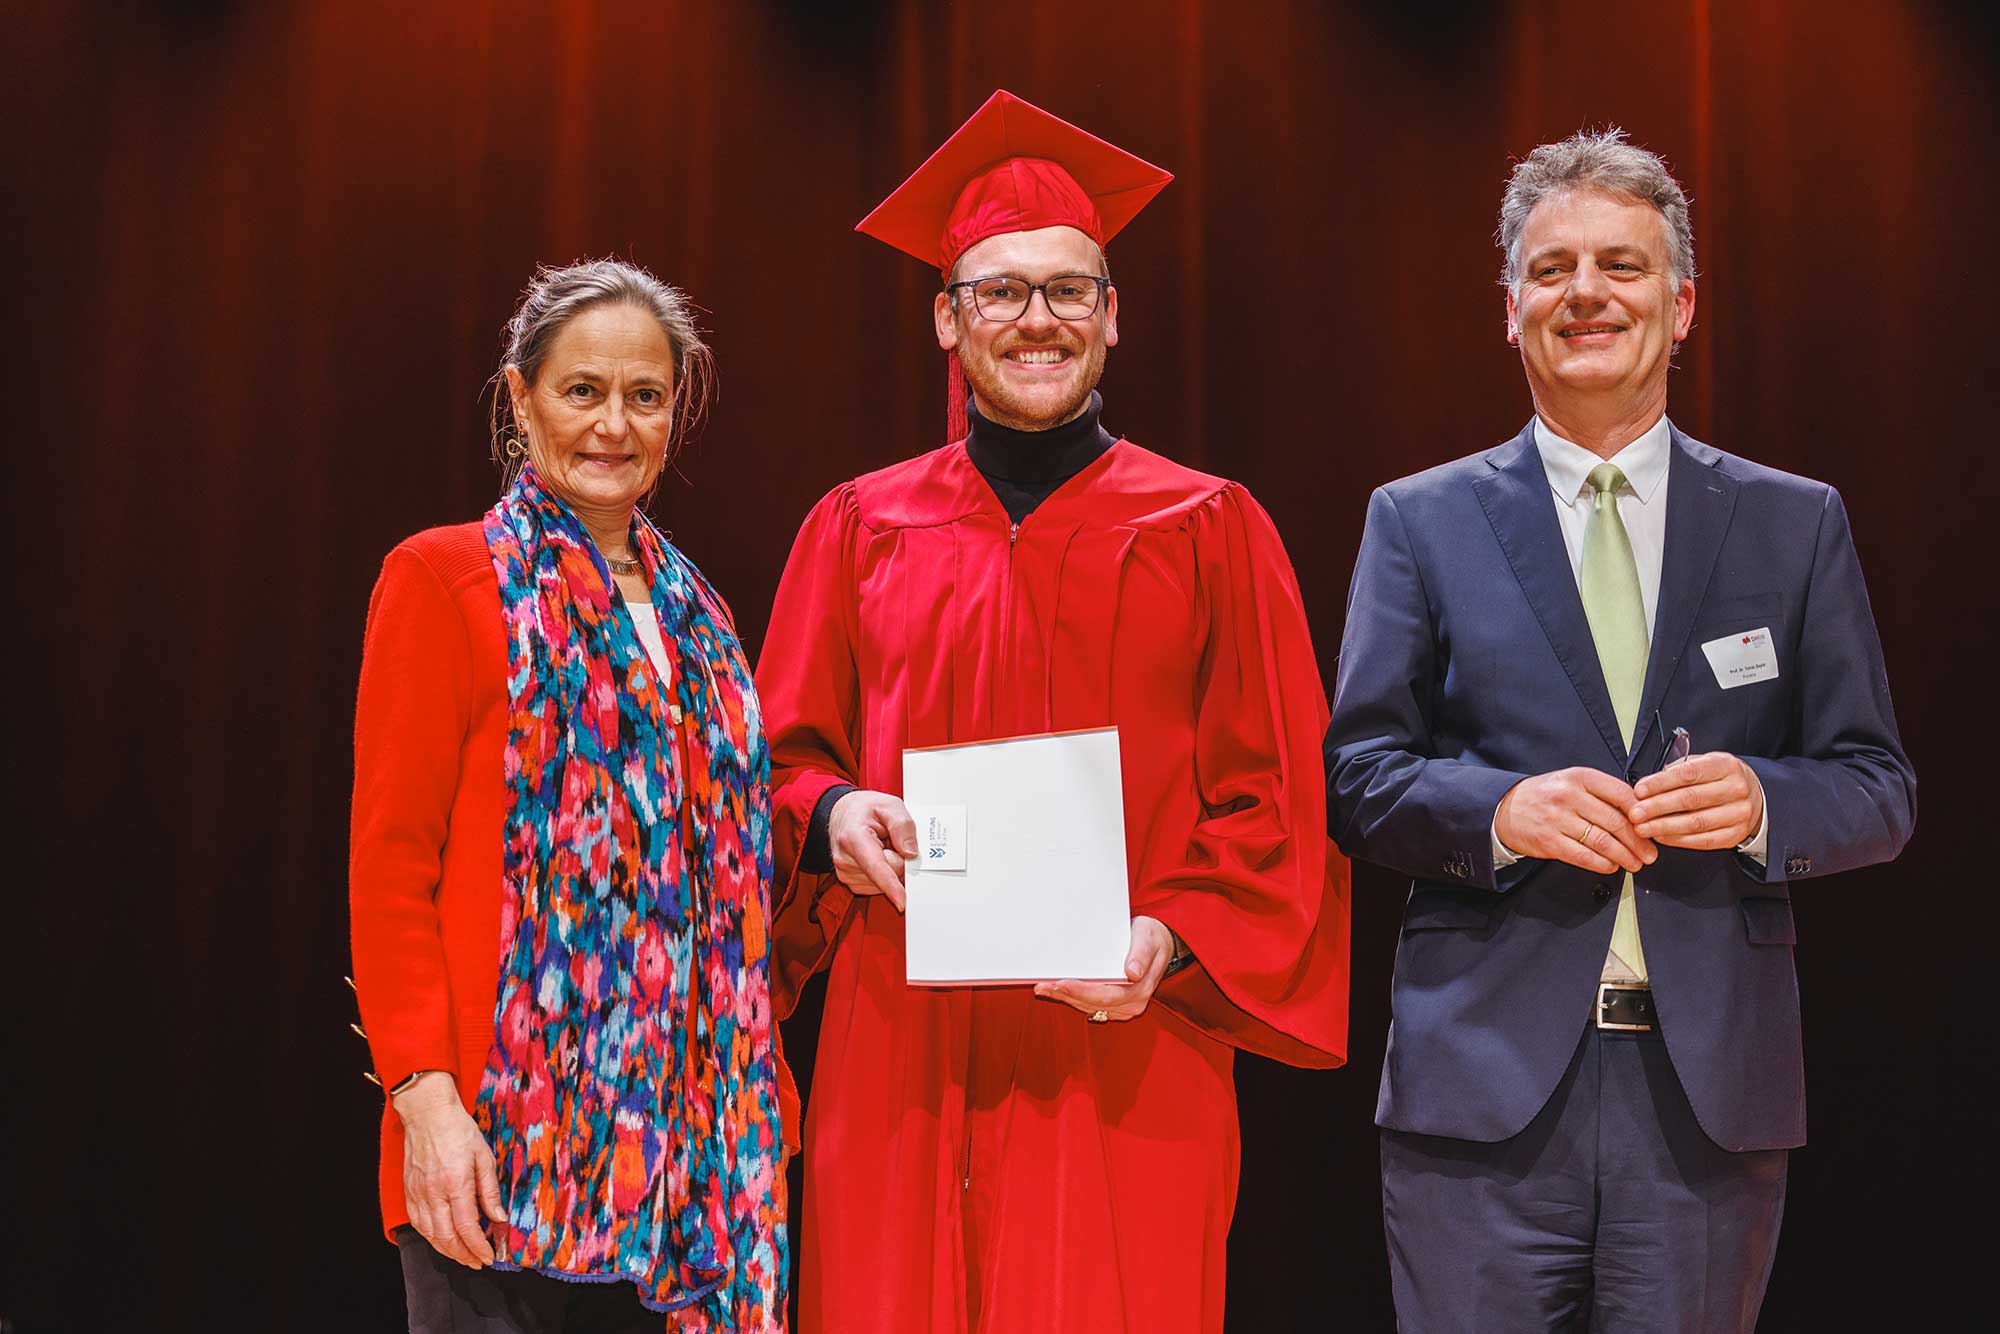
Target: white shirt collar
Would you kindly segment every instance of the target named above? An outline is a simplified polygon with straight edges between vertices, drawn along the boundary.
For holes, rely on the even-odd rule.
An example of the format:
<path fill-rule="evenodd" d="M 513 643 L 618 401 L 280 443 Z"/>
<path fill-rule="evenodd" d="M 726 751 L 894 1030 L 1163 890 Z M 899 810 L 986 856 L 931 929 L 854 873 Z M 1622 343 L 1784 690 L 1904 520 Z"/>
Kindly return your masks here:
<path fill-rule="evenodd" d="M 1587 490 L 1588 474 L 1606 460 L 1555 433 L 1537 413 L 1533 423 L 1534 440 L 1555 498 L 1564 505 L 1574 505 Z M 1648 429 L 1626 445 L 1609 460 L 1620 468 L 1641 505 L 1649 501 L 1666 477 L 1670 457 L 1671 427 L 1664 413 Z"/>

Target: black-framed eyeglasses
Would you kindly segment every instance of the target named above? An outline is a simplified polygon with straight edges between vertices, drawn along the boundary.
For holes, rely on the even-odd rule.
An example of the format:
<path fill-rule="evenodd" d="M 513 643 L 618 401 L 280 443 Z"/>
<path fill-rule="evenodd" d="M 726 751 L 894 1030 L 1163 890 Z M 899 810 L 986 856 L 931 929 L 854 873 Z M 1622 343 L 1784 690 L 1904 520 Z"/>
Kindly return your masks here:
<path fill-rule="evenodd" d="M 1691 736 L 1685 728 L 1676 726 L 1669 732 L 1665 730 L 1660 715 L 1656 710 L 1654 720 L 1656 729 L 1662 732 L 1662 754 L 1656 772 L 1661 772 L 1675 764 L 1689 758 L 1691 751 Z"/>
<path fill-rule="evenodd" d="M 1110 282 L 1106 276 L 1087 274 L 1063 274 L 1038 284 L 1017 276 L 1003 275 L 953 282 L 946 285 L 947 292 L 962 288 L 970 289 L 975 308 L 981 317 L 995 322 L 1011 322 L 1025 315 L 1035 293 L 1040 292 L 1052 317 L 1059 320 L 1083 319 L 1095 313 Z"/>

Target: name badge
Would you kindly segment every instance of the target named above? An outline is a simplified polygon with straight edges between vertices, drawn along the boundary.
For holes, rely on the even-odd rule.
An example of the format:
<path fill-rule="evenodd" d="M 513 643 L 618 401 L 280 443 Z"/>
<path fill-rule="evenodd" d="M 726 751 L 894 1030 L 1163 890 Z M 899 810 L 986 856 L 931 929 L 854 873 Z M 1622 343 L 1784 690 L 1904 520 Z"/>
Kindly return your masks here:
<path fill-rule="evenodd" d="M 1703 643 L 1701 647 L 1716 677 L 1719 687 L 1725 690 L 1760 681 L 1775 679 L 1780 675 L 1775 647 L 1768 626 L 1726 636 Z"/>
<path fill-rule="evenodd" d="M 964 805 L 927 807 L 913 810 L 912 815 L 917 827 L 919 848 L 917 862 L 926 872 L 941 871 L 964 872 L 967 866 L 967 813 Z"/>

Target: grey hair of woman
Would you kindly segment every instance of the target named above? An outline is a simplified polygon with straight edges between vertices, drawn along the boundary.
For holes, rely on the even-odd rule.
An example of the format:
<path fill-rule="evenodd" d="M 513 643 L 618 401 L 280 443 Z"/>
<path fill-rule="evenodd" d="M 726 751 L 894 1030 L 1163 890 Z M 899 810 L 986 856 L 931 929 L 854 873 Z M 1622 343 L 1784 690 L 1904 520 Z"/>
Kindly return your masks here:
<path fill-rule="evenodd" d="M 668 340 L 674 360 L 672 423 L 662 473 L 704 421 L 717 387 L 713 357 L 695 324 L 692 305 L 685 293 L 638 265 L 607 258 L 539 268 L 505 328 L 502 364 L 491 381 L 490 448 L 503 476 L 503 490 L 512 485 L 528 456 L 504 377 L 508 366 L 515 367 L 529 386 L 536 383 L 553 343 L 567 324 L 582 313 L 604 305 L 628 305 L 652 314 Z"/>
<path fill-rule="evenodd" d="M 1495 239 L 1506 257 L 1501 284 L 1517 294 L 1521 280 L 1521 238 L 1533 209 L 1549 196 L 1581 190 L 1596 191 L 1625 201 L 1651 204 L 1662 216 L 1668 245 L 1669 275 L 1674 289 L 1696 276 L 1693 239 L 1686 195 L 1660 156 L 1627 142 L 1623 129 L 1613 126 L 1600 130 L 1583 130 L 1562 142 L 1540 145 L 1514 166 L 1502 202 Z"/>

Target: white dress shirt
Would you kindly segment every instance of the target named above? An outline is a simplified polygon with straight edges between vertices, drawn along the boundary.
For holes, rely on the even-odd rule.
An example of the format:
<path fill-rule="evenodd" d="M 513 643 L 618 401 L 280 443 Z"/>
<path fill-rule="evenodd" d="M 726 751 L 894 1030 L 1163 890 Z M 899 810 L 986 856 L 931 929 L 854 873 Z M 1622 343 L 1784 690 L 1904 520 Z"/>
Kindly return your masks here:
<path fill-rule="evenodd" d="M 1671 433 L 1665 414 L 1608 460 L 1620 468 L 1626 480 L 1614 499 L 1634 556 L 1649 640 L 1655 623 L 1665 543 Z M 1595 498 L 1587 480 L 1591 471 L 1607 460 L 1556 434 L 1538 415 L 1533 422 L 1534 440 L 1548 480 L 1573 576 L 1580 580 L 1584 541 Z M 1762 865 L 1767 859 L 1768 809 L 1756 834 L 1736 849 Z M 1501 842 L 1496 829 L 1491 840 L 1496 871 L 1521 859 Z M 1702 748 L 1702 738 L 1693 737 L 1694 746 Z"/>

